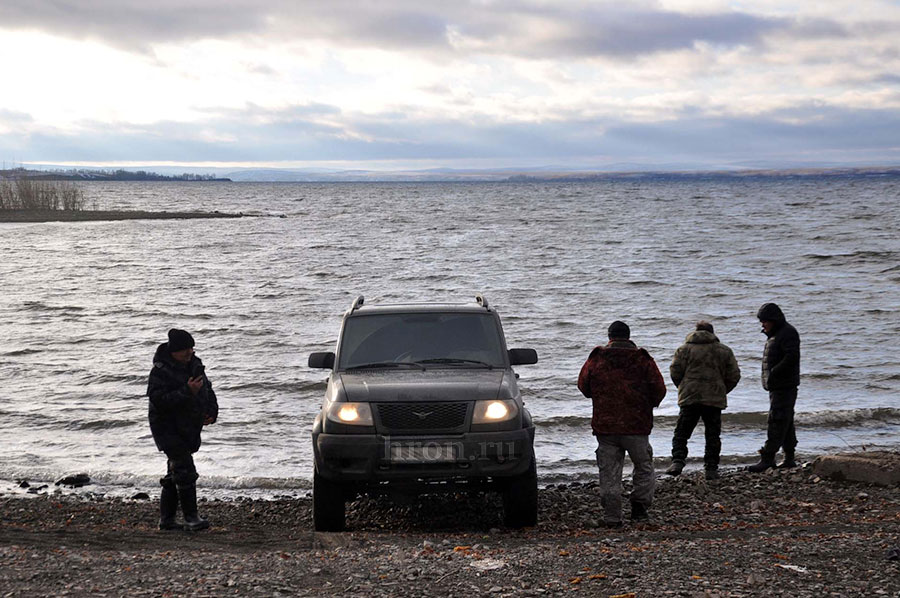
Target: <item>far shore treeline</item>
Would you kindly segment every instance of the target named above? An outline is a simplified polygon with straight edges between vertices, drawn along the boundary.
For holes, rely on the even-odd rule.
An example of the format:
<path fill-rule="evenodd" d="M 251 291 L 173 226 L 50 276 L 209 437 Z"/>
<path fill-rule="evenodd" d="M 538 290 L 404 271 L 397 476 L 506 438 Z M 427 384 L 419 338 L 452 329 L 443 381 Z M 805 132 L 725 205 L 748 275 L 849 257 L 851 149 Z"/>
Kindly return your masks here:
<path fill-rule="evenodd" d="M 175 182 L 184 181 L 230 181 L 230 179 L 217 177 L 212 174 L 197 174 L 185 173 L 178 175 L 169 176 L 141 170 L 137 171 L 129 171 L 120 169 L 114 170 L 71 169 L 67 170 L 33 170 L 20 167 L 8 169 L 0 169 L 0 179 L 24 179 L 50 181 L 167 181 Z"/>

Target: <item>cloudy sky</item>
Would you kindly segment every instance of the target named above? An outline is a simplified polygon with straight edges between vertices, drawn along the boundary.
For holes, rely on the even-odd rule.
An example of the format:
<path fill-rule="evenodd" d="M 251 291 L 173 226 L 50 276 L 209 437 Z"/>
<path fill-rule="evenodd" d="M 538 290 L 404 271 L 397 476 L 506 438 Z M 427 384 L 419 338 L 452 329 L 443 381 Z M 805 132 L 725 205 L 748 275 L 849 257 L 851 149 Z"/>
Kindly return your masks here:
<path fill-rule="evenodd" d="M 900 164 L 900 0 L 634 0 L 436 0 L 1 0 L 0 7 L 0 161 L 26 164 L 255 166 L 365 168 L 370 169 L 535 167 L 614 168 L 618 165 L 678 166 L 692 168 L 813 164 Z"/>

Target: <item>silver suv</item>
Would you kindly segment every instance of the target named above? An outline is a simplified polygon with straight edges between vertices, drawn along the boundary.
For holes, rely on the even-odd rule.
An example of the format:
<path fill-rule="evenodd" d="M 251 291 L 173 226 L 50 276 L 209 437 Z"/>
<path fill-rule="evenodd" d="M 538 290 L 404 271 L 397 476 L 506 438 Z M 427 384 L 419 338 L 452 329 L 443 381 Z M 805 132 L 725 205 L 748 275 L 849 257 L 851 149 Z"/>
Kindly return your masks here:
<path fill-rule="evenodd" d="M 505 526 L 514 527 L 535 525 L 537 517 L 537 480 L 533 447 L 534 429 L 530 413 L 525 409 L 512 366 L 537 363 L 537 353 L 532 349 L 507 349 L 499 316 L 483 297 L 467 305 L 417 304 L 368 306 L 360 295 L 344 315 L 336 351 L 310 354 L 309 367 L 331 369 L 322 409 L 314 421 L 312 436 L 315 461 L 313 503 L 315 530 L 341 531 L 345 523 L 345 502 L 361 494 L 405 495 L 470 489 L 499 491 L 503 496 Z"/>

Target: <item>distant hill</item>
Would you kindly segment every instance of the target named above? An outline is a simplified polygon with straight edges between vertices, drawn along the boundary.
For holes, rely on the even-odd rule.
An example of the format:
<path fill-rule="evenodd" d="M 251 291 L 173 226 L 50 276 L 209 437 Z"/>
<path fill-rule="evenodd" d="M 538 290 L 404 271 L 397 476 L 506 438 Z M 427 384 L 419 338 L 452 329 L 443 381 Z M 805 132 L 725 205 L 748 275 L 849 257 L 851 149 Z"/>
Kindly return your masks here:
<path fill-rule="evenodd" d="M 635 180 L 729 180 L 743 178 L 871 177 L 900 177 L 900 166 L 857 166 L 809 167 L 798 164 L 791 168 L 757 168 L 746 166 L 703 171 L 684 168 L 676 164 L 645 167 L 634 164 L 621 163 L 601 170 L 567 168 L 563 166 L 548 166 L 528 168 L 470 169 L 438 168 L 419 170 L 374 171 L 366 170 L 250 168 L 236 169 L 212 168 L 217 174 L 162 174 L 146 171 L 75 169 L 53 169 L 43 170 L 18 168 L 0 171 L 0 178 L 23 177 L 46 180 L 126 181 L 155 181 L 186 182 L 201 181 L 286 183 L 373 182 L 561 182 Z M 172 166 L 160 166 L 160 170 L 173 171 Z"/>

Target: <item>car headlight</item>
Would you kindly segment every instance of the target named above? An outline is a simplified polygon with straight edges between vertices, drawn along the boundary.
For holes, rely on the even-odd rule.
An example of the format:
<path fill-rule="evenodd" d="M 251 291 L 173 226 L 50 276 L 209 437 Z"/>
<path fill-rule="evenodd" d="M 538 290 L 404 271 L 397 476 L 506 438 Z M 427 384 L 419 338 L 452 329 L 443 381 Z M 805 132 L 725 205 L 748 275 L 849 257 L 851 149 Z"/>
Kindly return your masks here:
<path fill-rule="evenodd" d="M 371 408 L 369 403 L 357 402 L 331 402 L 326 409 L 326 418 L 336 423 L 348 425 L 370 426 L 374 426 Z"/>
<path fill-rule="evenodd" d="M 508 421 L 514 418 L 518 415 L 518 406 L 514 400 L 481 400 L 476 402 L 473 417 L 473 424 L 480 424 L 501 422 Z"/>

